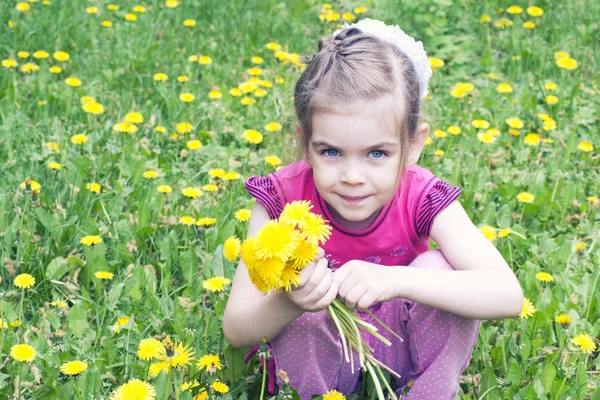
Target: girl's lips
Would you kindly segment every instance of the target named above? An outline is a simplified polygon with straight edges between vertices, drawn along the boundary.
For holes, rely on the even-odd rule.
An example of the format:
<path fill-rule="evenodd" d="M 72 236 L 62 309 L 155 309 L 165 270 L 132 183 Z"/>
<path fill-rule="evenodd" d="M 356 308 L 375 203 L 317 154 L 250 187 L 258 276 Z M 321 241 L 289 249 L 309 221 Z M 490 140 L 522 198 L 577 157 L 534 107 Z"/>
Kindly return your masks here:
<path fill-rule="evenodd" d="M 351 197 L 340 195 L 340 197 L 344 200 L 349 203 L 358 203 L 363 200 L 370 196 L 369 195 L 360 197 Z"/>

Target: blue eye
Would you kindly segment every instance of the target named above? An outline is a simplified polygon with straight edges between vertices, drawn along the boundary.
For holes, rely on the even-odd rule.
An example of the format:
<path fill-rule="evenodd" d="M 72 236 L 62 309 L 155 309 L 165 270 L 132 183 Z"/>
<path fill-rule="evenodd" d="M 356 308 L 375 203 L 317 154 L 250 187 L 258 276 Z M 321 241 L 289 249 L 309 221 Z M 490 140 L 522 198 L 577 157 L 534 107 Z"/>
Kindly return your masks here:
<path fill-rule="evenodd" d="M 321 155 L 323 155 L 327 157 L 335 157 L 339 155 L 340 154 L 339 151 L 332 149 L 326 149 L 321 152 Z"/>
<path fill-rule="evenodd" d="M 375 150 L 371 151 L 371 154 L 374 159 L 380 159 L 387 155 L 384 151 L 378 150 Z"/>

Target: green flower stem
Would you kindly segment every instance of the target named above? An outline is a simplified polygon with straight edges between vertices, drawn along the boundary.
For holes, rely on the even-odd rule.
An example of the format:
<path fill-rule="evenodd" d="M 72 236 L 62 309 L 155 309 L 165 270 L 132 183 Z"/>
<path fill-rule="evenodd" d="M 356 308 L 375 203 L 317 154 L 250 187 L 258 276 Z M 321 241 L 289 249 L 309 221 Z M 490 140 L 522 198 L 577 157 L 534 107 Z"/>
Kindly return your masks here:
<path fill-rule="evenodd" d="M 379 400 L 385 400 L 385 395 L 384 397 L 383 391 L 379 382 L 377 378 L 377 376 L 371 363 L 367 363 L 366 366 L 370 374 L 376 388 Z"/>
<path fill-rule="evenodd" d="M 267 371 L 266 361 L 266 357 L 263 357 L 263 372 L 261 388 L 260 400 L 264 400 L 264 395 L 266 379 Z"/>
<path fill-rule="evenodd" d="M 372 364 L 376 364 L 381 367 L 385 369 L 391 374 L 398 378 L 399 379 L 401 379 L 401 375 L 396 372 L 386 365 L 381 362 L 371 355 L 368 355 L 368 362 L 371 362 Z"/>
<path fill-rule="evenodd" d="M 368 315 L 381 325 L 381 326 L 402 342 L 404 342 L 404 340 L 392 330 L 385 324 L 379 319 L 369 311 L 367 310 Z"/>
<path fill-rule="evenodd" d="M 354 361 L 353 350 L 358 348 L 357 342 L 357 338 L 353 335 L 353 331 L 351 328 L 351 321 L 344 315 L 340 320 L 340 332 L 344 332 L 345 336 L 346 336 L 349 343 L 350 350 L 349 353 L 350 357 L 349 361 L 346 357 L 346 362 L 350 361 L 352 371 L 354 371 Z"/>
<path fill-rule="evenodd" d="M 397 400 L 397 396 L 396 396 L 394 391 L 390 386 L 381 369 L 377 364 L 374 364 L 374 370 L 378 373 L 388 392 L 393 400 Z"/>
<path fill-rule="evenodd" d="M 335 311 L 331 305 L 328 306 L 328 311 L 333 320 L 335 325 L 339 332 L 345 359 L 347 363 L 349 360 L 348 351 L 346 345 L 346 339 L 342 328 L 340 325 L 340 323 Z"/>

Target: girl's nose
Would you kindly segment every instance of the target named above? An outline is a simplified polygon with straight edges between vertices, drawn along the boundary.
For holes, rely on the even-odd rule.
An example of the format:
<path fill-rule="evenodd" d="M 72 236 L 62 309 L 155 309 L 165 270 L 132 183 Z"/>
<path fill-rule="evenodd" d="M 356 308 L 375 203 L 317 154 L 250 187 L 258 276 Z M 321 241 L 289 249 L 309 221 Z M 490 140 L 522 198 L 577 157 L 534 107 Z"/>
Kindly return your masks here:
<path fill-rule="evenodd" d="M 361 166 L 351 163 L 347 163 L 342 170 L 340 177 L 341 182 L 346 184 L 353 185 L 357 185 L 365 183 L 366 178 L 364 173 L 360 167 Z"/>

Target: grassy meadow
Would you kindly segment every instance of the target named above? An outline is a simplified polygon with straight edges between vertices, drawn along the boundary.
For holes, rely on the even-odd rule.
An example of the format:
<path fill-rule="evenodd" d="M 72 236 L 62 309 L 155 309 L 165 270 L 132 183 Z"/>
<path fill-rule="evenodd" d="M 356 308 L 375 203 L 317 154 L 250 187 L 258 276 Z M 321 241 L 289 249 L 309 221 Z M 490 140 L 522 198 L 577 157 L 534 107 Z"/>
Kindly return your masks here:
<path fill-rule="evenodd" d="M 526 300 L 519 318 L 483 322 L 471 362 L 463 374 L 457 399 L 600 399 L 600 278 L 598 245 L 600 210 L 600 41 L 600 4 L 590 0 L 554 2 L 440 0 L 288 1 L 262 0 L 113 0 L 3 0 L 0 4 L 0 288 L 0 399 L 259 399 L 264 382 L 257 355 L 245 364 L 246 349 L 234 349 L 223 336 L 221 321 L 239 253 L 253 201 L 242 184 L 249 176 L 266 174 L 296 159 L 292 90 L 303 69 L 299 56 L 315 53 L 318 39 L 346 20 L 368 17 L 395 23 L 424 44 L 435 70 L 426 102 L 426 118 L 433 129 L 419 164 L 462 190 L 461 203 L 474 222 L 503 255 L 521 282 Z M 374 398 L 373 386 L 366 382 L 361 389 L 361 398 Z"/>

